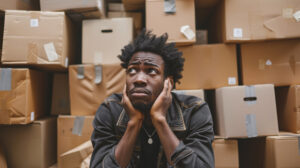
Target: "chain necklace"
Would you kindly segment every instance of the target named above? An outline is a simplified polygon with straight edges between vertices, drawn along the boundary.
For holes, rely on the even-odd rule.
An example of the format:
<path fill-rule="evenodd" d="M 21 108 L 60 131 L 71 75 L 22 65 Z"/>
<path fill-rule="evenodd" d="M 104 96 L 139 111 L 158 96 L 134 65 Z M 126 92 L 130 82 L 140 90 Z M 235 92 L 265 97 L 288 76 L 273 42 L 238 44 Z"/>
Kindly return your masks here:
<path fill-rule="evenodd" d="M 148 144 L 152 144 L 153 142 L 152 136 L 156 133 L 156 132 L 155 128 L 154 130 L 151 135 L 150 135 L 144 127 L 142 127 L 147 135 L 148 137 L 148 142 L 147 140 Z"/>

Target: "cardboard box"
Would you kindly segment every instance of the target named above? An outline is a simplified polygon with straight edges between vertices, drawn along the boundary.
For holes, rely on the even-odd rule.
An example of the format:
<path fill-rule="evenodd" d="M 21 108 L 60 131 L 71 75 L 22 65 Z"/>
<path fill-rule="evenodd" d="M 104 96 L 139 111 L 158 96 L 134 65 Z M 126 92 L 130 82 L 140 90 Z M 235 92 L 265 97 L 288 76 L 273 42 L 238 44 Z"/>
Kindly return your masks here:
<path fill-rule="evenodd" d="M 3 168 L 7 168 L 6 158 L 2 148 L 1 147 L 0 145 L 0 167 Z"/>
<path fill-rule="evenodd" d="M 166 13 L 164 6 L 164 0 L 146 0 L 146 28 L 149 30 L 153 30 L 153 34 L 161 35 L 167 32 L 169 36 L 168 42 L 174 42 L 178 45 L 186 45 L 195 43 L 196 40 L 195 35 L 196 31 L 195 26 L 195 7 L 194 0 L 175 0 L 176 9 L 176 13 Z M 185 26 L 190 26 L 184 31 L 188 34 L 186 36 L 180 31 Z"/>
<path fill-rule="evenodd" d="M 4 0 L 0 1 L 0 10 L 31 10 L 39 10 L 39 0 Z"/>
<path fill-rule="evenodd" d="M 285 86 L 300 83 L 300 39 L 294 39 L 290 40 L 272 41 L 255 43 L 243 44 L 241 46 L 241 58 L 242 76 L 243 84 L 246 85 L 259 84 L 272 83 L 276 86 Z"/>
<path fill-rule="evenodd" d="M 68 116 L 61 115 L 58 117 L 57 124 L 57 145 L 58 167 L 63 167 L 59 164 L 61 164 L 61 160 L 60 155 L 76 147 L 89 140 L 90 140 L 93 130 L 92 121 L 93 123 L 94 116 L 78 116 L 80 117 L 72 116 Z"/>
<path fill-rule="evenodd" d="M 208 44 L 208 31 L 206 30 L 196 30 L 196 43 L 194 44 Z"/>
<path fill-rule="evenodd" d="M 197 89 L 212 89 L 225 86 L 237 85 L 238 83 L 237 65 L 236 54 L 236 49 L 235 45 L 214 44 L 212 45 L 196 45 L 185 47 L 178 48 L 183 52 L 183 56 L 185 59 L 184 71 L 182 72 L 183 78 L 179 81 L 182 82 L 175 87 L 180 90 Z"/>
<path fill-rule="evenodd" d="M 121 54 L 121 49 L 131 41 L 133 37 L 133 22 L 132 18 L 111 18 L 113 19 L 85 20 L 83 21 L 82 36 L 82 64 L 109 64 L 120 63 L 120 60 L 116 57 Z"/>
<path fill-rule="evenodd" d="M 66 70 L 69 64 L 73 63 L 76 52 L 75 43 L 76 45 L 76 36 L 74 33 L 73 24 L 63 12 L 49 12 L 27 11 L 19 11 L 7 10 L 5 16 L 5 21 L 3 41 L 2 56 L 1 60 L 2 64 L 13 65 L 32 65 L 43 69 L 52 70 Z M 19 48 L 16 50 L 16 45 Z"/>
<path fill-rule="evenodd" d="M 233 139 L 224 139 L 218 138 L 216 137 L 212 145 L 213 147 L 215 159 L 215 167 L 218 168 L 239 168 L 239 160 L 238 145 L 238 141 Z"/>
<path fill-rule="evenodd" d="M 141 12 L 108 12 L 108 18 L 114 18 L 127 17 L 131 17 L 133 19 L 134 27 L 134 34 L 136 35 L 142 30 L 143 26 L 143 17 Z"/>
<path fill-rule="evenodd" d="M 179 94 L 183 94 L 188 95 L 195 96 L 202 99 L 203 100 L 205 100 L 204 94 L 204 90 L 200 89 L 198 90 L 172 90 L 172 92 Z"/>
<path fill-rule="evenodd" d="M 51 81 L 47 73 L 34 70 L 24 69 L 0 68 L 0 103 L 0 124 L 26 124 L 30 123 L 39 118 L 43 116 L 49 112 L 49 108 L 50 96 L 49 90 Z"/>
<path fill-rule="evenodd" d="M 218 127 L 217 134 L 221 136 L 226 138 L 239 137 L 252 137 L 274 135 L 278 135 L 278 124 L 276 108 L 274 88 L 273 84 L 267 84 L 265 85 L 241 86 L 225 87 L 216 89 L 216 120 Z"/>
<path fill-rule="evenodd" d="M 90 140 L 86 142 L 64 153 L 60 155 L 61 161 L 61 167 L 69 168 L 74 167 L 82 167 L 82 165 L 85 159 L 89 157 L 92 153 L 93 151 L 93 147 L 91 142 Z M 90 167 L 88 166 L 86 166 L 86 168 Z"/>
<path fill-rule="evenodd" d="M 125 12 L 124 6 L 123 3 L 108 3 L 108 11 L 111 12 L 113 11 L 118 12 Z"/>
<path fill-rule="evenodd" d="M 66 73 L 55 73 L 53 78 L 52 95 L 51 114 L 54 115 L 60 115 L 58 114 L 66 115 L 70 114 L 70 108 L 69 81 L 68 74 Z"/>
<path fill-rule="evenodd" d="M 145 0 L 122 0 L 122 2 L 124 5 L 125 12 L 126 11 L 141 11 L 145 9 Z"/>
<path fill-rule="evenodd" d="M 219 34 L 220 38 L 224 42 L 245 42 L 263 40 L 277 39 L 294 38 L 300 37 L 300 22 L 297 22 L 293 15 L 300 10 L 300 1 L 296 0 L 250 0 L 222 0 L 217 9 L 215 9 L 216 18 L 220 19 L 212 19 L 217 22 L 213 22 L 214 27 L 218 27 L 215 33 Z"/>
<path fill-rule="evenodd" d="M 47 168 L 56 162 L 56 118 L 54 117 L 34 121 L 32 124 L 24 125 L 0 126 L 0 144 L 6 154 L 7 162 L 7 167 L 21 168 L 25 168 L 30 167 Z"/>
<path fill-rule="evenodd" d="M 84 16 L 84 19 L 95 18 L 105 17 L 106 15 L 106 7 L 105 0 L 83 0 L 85 1 L 79 0 L 40 0 L 41 11 L 67 11 L 73 13 L 78 13 L 83 16 Z"/>
<path fill-rule="evenodd" d="M 109 65 L 96 65 L 87 64 L 83 65 L 76 65 L 70 66 L 69 71 L 70 95 L 71 115 L 94 115 L 102 102 L 109 96 L 114 93 L 118 93 L 122 92 L 125 82 L 126 76 L 125 71 L 119 64 Z"/>
<path fill-rule="evenodd" d="M 300 85 L 292 85 L 294 86 L 286 87 L 279 87 L 275 89 L 277 106 L 279 125 L 279 129 L 283 131 L 286 131 L 300 134 Z"/>
<path fill-rule="evenodd" d="M 290 168 L 295 167 L 299 167 L 300 163 L 299 150 L 298 142 L 299 144 L 299 134 L 292 135 L 270 136 L 264 138 L 239 140 L 240 156 L 240 167 L 251 168 L 255 167 L 258 168 L 277 168 L 288 167 Z"/>

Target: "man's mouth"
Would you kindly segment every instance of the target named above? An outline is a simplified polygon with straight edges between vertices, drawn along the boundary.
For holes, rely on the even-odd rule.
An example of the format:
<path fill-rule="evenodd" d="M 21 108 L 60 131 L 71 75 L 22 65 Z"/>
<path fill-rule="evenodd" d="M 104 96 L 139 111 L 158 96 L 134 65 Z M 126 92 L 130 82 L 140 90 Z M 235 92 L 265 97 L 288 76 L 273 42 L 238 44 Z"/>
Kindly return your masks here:
<path fill-rule="evenodd" d="M 148 96 L 152 93 L 148 90 L 146 89 L 143 89 L 135 88 L 129 91 L 129 93 L 130 95 L 136 97 L 141 97 Z"/>

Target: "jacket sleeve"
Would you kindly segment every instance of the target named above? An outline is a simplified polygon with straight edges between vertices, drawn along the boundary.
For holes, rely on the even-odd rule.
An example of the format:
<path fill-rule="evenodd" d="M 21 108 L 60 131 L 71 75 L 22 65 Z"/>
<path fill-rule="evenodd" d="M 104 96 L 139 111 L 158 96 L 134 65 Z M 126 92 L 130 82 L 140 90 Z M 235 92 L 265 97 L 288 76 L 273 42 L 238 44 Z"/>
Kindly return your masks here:
<path fill-rule="evenodd" d="M 99 108 L 95 116 L 93 123 L 94 130 L 92 134 L 91 140 L 94 148 L 91 159 L 90 166 L 92 168 L 115 168 L 119 167 L 118 163 L 116 161 L 114 153 L 115 148 L 118 142 L 118 138 L 117 140 L 115 133 L 114 135 L 114 119 L 110 110 L 108 106 L 104 103 L 99 107 Z"/>
<path fill-rule="evenodd" d="M 190 121 L 188 134 L 184 140 L 179 142 L 180 143 L 175 150 L 171 157 L 171 159 L 174 164 L 176 168 L 214 168 L 214 155 L 212 147 L 212 142 L 214 138 L 213 127 L 213 123 L 210 111 L 208 106 L 205 102 L 205 104 L 195 108 L 191 112 Z"/>

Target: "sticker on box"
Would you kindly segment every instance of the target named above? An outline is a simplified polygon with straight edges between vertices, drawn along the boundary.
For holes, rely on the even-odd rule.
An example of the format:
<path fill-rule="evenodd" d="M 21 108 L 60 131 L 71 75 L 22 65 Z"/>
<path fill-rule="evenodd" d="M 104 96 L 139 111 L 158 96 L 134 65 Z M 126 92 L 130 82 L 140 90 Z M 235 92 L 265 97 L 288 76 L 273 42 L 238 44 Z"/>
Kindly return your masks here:
<path fill-rule="evenodd" d="M 236 78 L 234 77 L 229 77 L 228 80 L 228 85 L 236 85 L 237 81 L 236 83 Z"/>
<path fill-rule="evenodd" d="M 182 26 L 180 30 L 180 32 L 184 34 L 184 35 L 188 40 L 192 40 L 195 36 L 195 34 L 193 30 L 191 29 L 189 25 L 184 25 L 186 26 Z"/>
<path fill-rule="evenodd" d="M 58 53 L 57 55 L 56 50 L 54 45 L 51 41 L 50 43 L 44 44 L 44 49 L 46 53 L 48 60 L 51 62 L 58 60 Z"/>
<path fill-rule="evenodd" d="M 292 18 L 293 16 L 293 9 L 291 8 L 283 8 L 282 11 L 282 17 L 285 18 Z"/>
<path fill-rule="evenodd" d="M 37 19 L 30 19 L 30 27 L 38 27 L 39 25 L 39 20 Z"/>
<path fill-rule="evenodd" d="M 242 38 L 243 36 L 243 29 L 241 28 L 234 28 L 233 31 L 233 36 L 236 38 Z"/>
<path fill-rule="evenodd" d="M 297 22 L 300 22 L 300 10 L 298 11 L 293 14 L 294 18 Z"/>
<path fill-rule="evenodd" d="M 33 112 L 31 112 L 31 116 L 30 117 L 31 121 L 34 121 L 35 117 L 35 113 Z"/>

